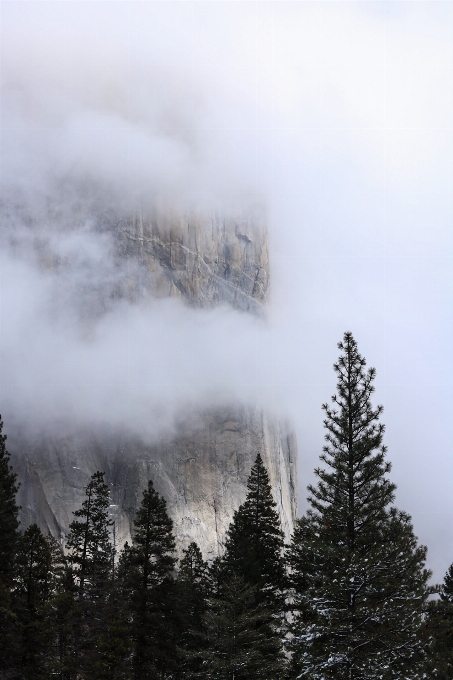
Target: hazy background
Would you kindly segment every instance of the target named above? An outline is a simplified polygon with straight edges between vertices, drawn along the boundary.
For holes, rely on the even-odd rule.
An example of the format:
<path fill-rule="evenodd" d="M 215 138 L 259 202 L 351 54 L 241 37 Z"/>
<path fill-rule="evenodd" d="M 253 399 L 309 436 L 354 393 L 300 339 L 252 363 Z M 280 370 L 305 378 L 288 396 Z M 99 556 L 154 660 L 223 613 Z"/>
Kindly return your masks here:
<path fill-rule="evenodd" d="M 417 535 L 429 548 L 429 562 L 438 581 L 453 560 L 452 235 L 453 6 L 448 2 L 11 2 L 1 4 L 2 241 L 1 270 L 1 407 L 6 426 L 18 413 L 36 428 L 62 423 L 128 425 L 144 436 L 157 436 L 161 427 L 170 427 L 181 407 L 233 400 L 256 403 L 294 418 L 299 446 L 300 513 L 305 509 L 305 491 L 323 444 L 321 404 L 335 392 L 334 363 L 343 331 L 352 330 L 369 364 L 377 368 L 376 402 L 383 403 L 398 506 L 412 514 Z M 71 200 L 60 186 L 74 182 L 96 187 L 121 209 L 165 195 L 175 205 L 237 212 L 253 204 L 266 206 L 270 233 L 271 291 L 268 319 L 264 322 L 228 309 L 193 310 L 174 300 L 119 303 L 90 325 L 80 320 L 80 303 L 73 295 L 90 278 L 107 289 L 120 276 L 108 235 L 95 232 L 88 216 L 71 223 Z M 36 255 L 39 243 L 73 263 L 62 278 L 43 268 Z"/>

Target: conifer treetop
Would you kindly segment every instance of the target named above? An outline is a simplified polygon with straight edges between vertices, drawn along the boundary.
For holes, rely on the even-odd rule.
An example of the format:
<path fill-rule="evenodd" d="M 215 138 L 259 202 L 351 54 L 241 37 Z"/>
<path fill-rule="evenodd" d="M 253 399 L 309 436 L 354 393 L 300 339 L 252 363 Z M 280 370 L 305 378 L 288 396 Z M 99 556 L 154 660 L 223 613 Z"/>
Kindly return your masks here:
<path fill-rule="evenodd" d="M 333 407 L 325 403 L 322 407 L 326 414 L 324 425 L 327 431 L 325 436 L 326 444 L 320 457 L 327 467 L 314 469 L 319 481 L 317 486 L 310 485 L 308 489 L 310 493 L 308 500 L 314 510 L 322 517 L 327 512 L 331 515 L 335 508 L 342 508 L 344 512 L 342 518 L 338 514 L 328 521 L 342 525 L 348 524 L 348 534 L 366 531 L 369 521 L 376 521 L 378 513 L 383 519 L 388 505 L 393 502 L 396 486 L 385 477 L 391 471 L 391 464 L 385 458 L 387 449 L 382 443 L 385 426 L 378 422 L 383 410 L 382 406 L 372 407 L 371 398 L 374 391 L 373 383 L 376 373 L 374 367 L 365 371 L 366 361 L 358 351 L 357 344 L 350 332 L 346 332 L 338 347 L 343 352 L 334 366 L 337 377 L 337 394 L 332 396 Z"/>
<path fill-rule="evenodd" d="M 72 567 L 79 584 L 79 594 L 83 595 L 85 586 L 96 589 L 100 588 L 104 577 L 110 572 L 113 549 L 110 540 L 109 532 L 112 522 L 108 514 L 110 502 L 110 491 L 104 480 L 104 472 L 97 471 L 93 474 L 85 491 L 87 496 L 80 509 L 74 512 L 75 520 L 70 524 L 67 545 L 69 552 L 68 560 Z"/>
<path fill-rule="evenodd" d="M 174 555 L 176 547 L 173 532 L 173 522 L 167 512 L 167 505 L 165 499 L 155 490 L 152 480 L 149 480 L 148 485 L 143 494 L 143 499 L 134 521 L 133 545 L 130 549 L 133 561 L 142 568 L 145 588 L 165 577 L 173 568 L 176 562 Z"/>
<path fill-rule="evenodd" d="M 180 579 L 194 583 L 203 583 L 207 580 L 208 565 L 203 559 L 201 551 L 197 543 L 193 541 L 189 545 L 183 552 L 183 557 L 180 562 L 178 575 Z"/>
<path fill-rule="evenodd" d="M 243 576 L 250 584 L 262 587 L 266 584 L 274 588 L 280 587 L 284 577 L 284 569 L 282 556 L 283 546 L 283 534 L 267 471 L 263 463 L 260 453 L 258 452 L 247 483 L 248 493 L 244 502 L 234 514 L 232 522 L 227 533 L 225 559 L 226 564 L 238 574 Z"/>

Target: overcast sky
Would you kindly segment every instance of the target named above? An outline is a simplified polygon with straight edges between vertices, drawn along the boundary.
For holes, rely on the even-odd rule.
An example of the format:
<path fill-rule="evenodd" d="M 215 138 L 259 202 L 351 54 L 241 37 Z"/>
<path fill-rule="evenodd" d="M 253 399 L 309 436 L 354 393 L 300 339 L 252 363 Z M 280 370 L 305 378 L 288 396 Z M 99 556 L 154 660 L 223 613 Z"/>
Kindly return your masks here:
<path fill-rule="evenodd" d="M 172 301 L 135 306 L 121 305 L 100 322 L 88 338 L 83 334 L 69 304 L 55 305 L 56 282 L 51 274 L 39 270 L 29 254 L 30 228 L 11 212 L 3 238 L 1 292 L 2 414 L 24 413 L 33 421 L 45 423 L 64 412 L 78 422 L 125 422 L 152 437 L 149 413 L 157 409 L 167 425 L 187 402 L 201 406 L 214 398 L 240 400 L 290 415 L 296 427 L 299 447 L 300 512 L 305 511 L 305 492 L 323 445 L 321 404 L 335 392 L 334 364 L 343 332 L 351 329 L 369 365 L 377 368 L 375 403 L 383 403 L 393 481 L 397 482 L 397 505 L 412 514 L 416 533 L 429 548 L 429 563 L 439 581 L 453 559 L 452 341 L 453 201 L 453 6 L 451 2 L 338 2 L 3 2 L 1 6 L 2 78 L 2 190 L 8 202 L 19 196 L 36 210 L 35 234 L 41 237 L 48 227 L 39 213 L 60 177 L 87 177 L 110 188 L 125 201 L 166 192 L 182 204 L 236 211 L 258 202 L 268 213 L 272 281 L 268 318 L 265 323 L 230 310 L 194 311 Z M 83 279 L 87 261 L 103 280 L 113 276 L 108 238 L 97 235 L 84 223 L 78 232 L 59 238 L 55 248 L 79 262 L 72 275 Z"/>

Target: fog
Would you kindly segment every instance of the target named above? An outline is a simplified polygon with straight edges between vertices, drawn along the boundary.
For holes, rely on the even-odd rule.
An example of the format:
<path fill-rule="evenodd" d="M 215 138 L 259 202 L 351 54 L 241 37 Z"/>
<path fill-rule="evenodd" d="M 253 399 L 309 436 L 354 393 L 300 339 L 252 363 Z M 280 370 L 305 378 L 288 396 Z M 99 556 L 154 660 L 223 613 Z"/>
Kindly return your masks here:
<path fill-rule="evenodd" d="M 183 409 L 231 401 L 258 405 L 294 420 L 299 450 L 300 512 L 323 444 L 321 405 L 335 392 L 334 364 L 343 332 L 351 329 L 369 365 L 377 368 L 375 402 L 382 403 L 397 505 L 412 514 L 417 535 L 429 548 L 429 563 L 438 581 L 453 560 L 452 347 L 452 221 L 453 7 L 446 2 L 183 2 L 2 2 L 2 66 L 1 407 L 5 426 L 21 418 L 32 431 L 66 425 L 124 427 L 150 439 L 171 428 Z M 116 301 L 90 321 L 82 316 L 91 290 L 112 291 L 122 274 L 109 233 L 95 229 L 89 210 L 94 203 L 124 211 L 160 200 L 177 209 L 222 210 L 233 215 L 257 204 L 266 210 L 270 241 L 271 287 L 266 320 L 222 307 L 207 311 L 190 308 L 177 300 Z M 42 264 L 46 251 L 71 262 L 61 275 Z"/>

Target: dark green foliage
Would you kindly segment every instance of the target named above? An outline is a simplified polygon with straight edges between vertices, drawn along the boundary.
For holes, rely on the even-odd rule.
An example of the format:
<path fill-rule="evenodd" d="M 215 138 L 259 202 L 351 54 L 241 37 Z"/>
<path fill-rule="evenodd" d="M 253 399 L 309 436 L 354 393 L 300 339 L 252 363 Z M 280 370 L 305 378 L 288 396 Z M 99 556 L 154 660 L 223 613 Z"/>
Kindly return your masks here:
<path fill-rule="evenodd" d="M 180 563 L 176 585 L 179 633 L 178 640 L 178 646 L 181 657 L 181 670 L 184 677 L 192 677 L 201 670 L 201 662 L 197 652 L 203 647 L 204 619 L 208 605 L 207 601 L 210 588 L 208 564 L 203 561 L 201 552 L 197 544 L 193 541 L 185 551 Z"/>
<path fill-rule="evenodd" d="M 108 599 L 105 607 L 104 618 L 105 623 L 98 638 L 96 648 L 96 659 L 91 669 L 90 680 L 125 680 L 131 677 L 130 659 L 132 648 L 128 603 L 127 599 L 129 594 L 126 587 L 124 581 L 126 575 L 122 569 L 115 566 L 114 561 L 116 550 L 112 555 L 112 577 Z"/>
<path fill-rule="evenodd" d="M 17 670 L 18 676 L 24 680 L 37 680 L 51 676 L 65 680 L 69 680 L 75 677 L 75 660 L 74 655 L 77 625 L 80 614 L 75 605 L 73 580 L 61 548 L 52 537 L 43 535 L 37 525 L 31 525 L 21 538 L 18 551 L 15 588 L 13 594 L 14 609 L 17 617 L 19 634 Z"/>
<path fill-rule="evenodd" d="M 438 680 L 453 680 L 453 563 L 449 568 L 445 576 L 443 584 L 440 590 L 440 600 L 429 603 L 426 631 L 430 639 L 427 669 L 429 677 Z"/>
<path fill-rule="evenodd" d="M 179 607 L 181 611 L 183 627 L 184 632 L 183 637 L 189 646 L 191 638 L 197 631 L 201 630 L 203 616 L 206 610 L 209 585 L 208 574 L 208 564 L 203 560 L 201 552 L 197 544 L 193 541 L 184 552 L 183 557 L 180 563 L 177 582 L 178 588 L 178 597 Z"/>
<path fill-rule="evenodd" d="M 256 458 L 247 483 L 248 493 L 245 501 L 235 513 L 227 534 L 225 555 L 223 561 L 227 568 L 244 578 L 247 583 L 257 588 L 257 597 L 263 596 L 267 601 L 274 600 L 277 593 L 283 588 L 285 572 L 283 553 L 283 535 L 267 472 L 259 453 Z"/>
<path fill-rule="evenodd" d="M 19 537 L 18 507 L 15 500 L 17 491 L 16 477 L 10 465 L 10 455 L 6 449 L 6 435 L 2 435 L 3 423 L 0 417 L 0 632 L 0 672 L 13 666 L 17 663 L 18 641 L 17 619 L 12 609 L 11 594 L 15 572 L 15 564 L 17 548 Z"/>
<path fill-rule="evenodd" d="M 427 664 L 427 677 L 437 680 L 453 680 L 453 604 L 439 600 L 429 603 L 426 628 L 426 635 L 429 642 Z"/>
<path fill-rule="evenodd" d="M 443 602 L 453 605 L 453 563 L 447 571 L 446 575 L 445 575 L 443 584 L 440 593 L 440 597 Z"/>
<path fill-rule="evenodd" d="M 144 493 L 142 503 L 137 513 L 134 523 L 134 535 L 132 548 L 126 545 L 120 563 L 120 574 L 129 603 L 131 619 L 131 628 L 133 659 L 133 675 L 137 680 L 167 677 L 177 666 L 176 646 L 177 628 L 175 609 L 175 588 L 173 572 L 176 561 L 172 522 L 167 513 L 165 500 L 156 492 L 150 480 L 148 486 Z"/>
<path fill-rule="evenodd" d="M 273 497 L 268 474 L 261 457 L 258 452 L 247 483 L 248 492 L 245 501 L 234 514 L 233 519 L 227 533 L 225 554 L 217 567 L 217 576 L 220 580 L 220 585 L 234 577 L 240 577 L 253 589 L 255 605 L 263 605 L 263 610 L 254 624 L 260 629 L 255 632 L 260 636 L 260 655 L 266 659 L 267 667 L 275 669 L 282 666 L 282 644 L 285 604 L 284 600 L 285 572 L 283 533 Z"/>
<path fill-rule="evenodd" d="M 292 630 L 293 673 L 314 680 L 340 679 L 361 680 L 379 678 L 406 678 L 409 668 L 411 680 L 420 676 L 422 649 L 419 636 L 423 609 L 428 594 L 427 583 L 430 573 L 423 568 L 427 549 L 417 546 L 409 516 L 390 507 L 395 488 L 386 477 L 391 465 L 385 460 L 386 448 L 381 444 L 385 427 L 377 422 L 383 407 L 372 408 L 370 399 L 373 392 L 374 368 L 365 373 L 365 363 L 350 332 L 338 346 L 343 352 L 334 368 L 338 376 L 337 393 L 333 398 L 334 408 L 324 405 L 327 444 L 321 459 L 327 468 L 314 471 L 319 479 L 318 486 L 309 486 L 311 510 L 298 523 L 288 557 L 291 569 L 295 614 Z"/>
<path fill-rule="evenodd" d="M 112 607 L 110 610 L 111 618 L 107 618 L 105 628 L 101 633 L 97 642 L 97 655 L 91 671 L 90 680 L 125 680 L 131 677 L 128 661 L 131 650 L 131 644 L 129 628 L 126 617 L 122 615 L 122 607 Z"/>
<path fill-rule="evenodd" d="M 21 677 L 32 680 L 47 677 L 47 671 L 51 633 L 49 618 L 49 604 L 53 591 L 52 556 L 51 542 L 42 533 L 37 524 L 28 527 L 20 541 L 17 558 L 16 585 L 14 593 L 14 601 L 20 628 L 20 657 Z"/>
<path fill-rule="evenodd" d="M 20 631 L 16 614 L 12 604 L 11 591 L 0 581 L 0 678 L 9 678 L 8 674 L 18 667 L 20 663 Z"/>
<path fill-rule="evenodd" d="M 50 540 L 46 538 L 36 524 L 31 524 L 21 538 L 18 549 L 15 594 L 18 599 L 22 601 L 30 612 L 35 612 L 48 602 L 52 587 L 52 552 Z"/>
<path fill-rule="evenodd" d="M 181 582 L 187 586 L 190 585 L 190 587 L 204 595 L 206 587 L 206 583 L 208 568 L 207 563 L 203 560 L 201 552 L 196 542 L 191 542 L 186 550 L 183 551 L 183 557 L 180 562 L 178 577 Z"/>
<path fill-rule="evenodd" d="M 189 677 L 211 680 L 249 680 L 253 678 L 274 679 L 282 676 L 283 660 L 277 651 L 270 662 L 268 653 L 269 645 L 269 632 L 267 628 L 269 613 L 262 602 L 257 604 L 256 589 L 245 582 L 243 578 L 233 573 L 222 584 L 219 591 L 213 593 L 209 600 L 209 607 L 205 615 L 205 629 L 202 648 L 199 653 L 200 670 Z"/>
<path fill-rule="evenodd" d="M 109 490 L 104 481 L 104 473 L 96 472 L 92 477 L 86 489 L 86 500 L 82 503 L 82 508 L 74 513 L 76 519 L 71 523 L 67 543 L 68 551 L 68 560 L 73 576 L 76 593 L 76 605 L 75 612 L 78 619 L 78 631 L 74 654 L 77 660 L 77 668 L 82 677 L 93 677 L 93 665 L 98 661 L 97 645 L 99 637 L 105 629 L 108 604 L 113 576 L 113 550 L 110 539 L 109 531 L 112 523 L 108 516 L 109 504 Z"/>
<path fill-rule="evenodd" d="M 10 455 L 6 449 L 5 443 L 8 436 L 2 434 L 3 424 L 0 416 L 0 581 L 6 588 L 10 588 L 13 582 L 16 549 L 19 538 L 18 527 L 19 527 L 18 516 L 18 507 L 16 503 L 16 495 L 18 488 L 16 481 L 17 476 L 13 471 L 10 465 Z"/>
<path fill-rule="evenodd" d="M 76 654 L 78 647 L 79 634 L 81 622 L 81 610 L 78 605 L 76 588 L 72 572 L 69 566 L 68 561 L 55 540 L 48 538 L 52 554 L 52 575 L 53 587 L 48 609 L 49 626 L 51 631 L 51 649 L 49 655 L 49 670 L 51 675 L 61 680 L 71 680 L 75 677 L 76 669 L 79 660 Z"/>
<path fill-rule="evenodd" d="M 68 561 L 71 566 L 77 587 L 79 598 L 95 601 L 105 597 L 105 585 L 111 576 L 112 560 L 112 548 L 109 531 L 112 523 L 108 516 L 109 502 L 109 490 L 104 481 L 104 473 L 96 472 L 92 477 L 85 491 L 87 498 L 82 504 L 82 508 L 74 513 L 76 519 L 71 523 L 67 542 L 68 554 Z"/>

